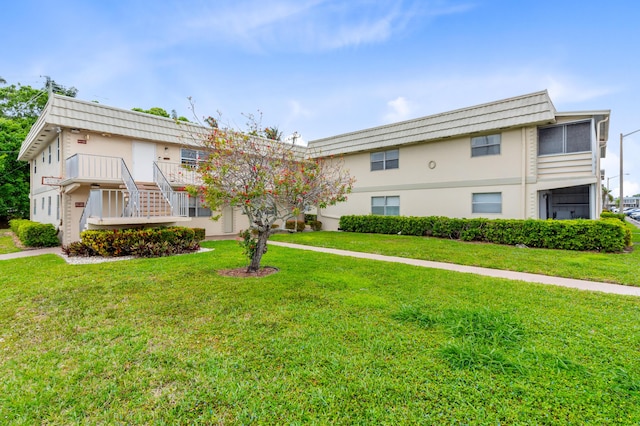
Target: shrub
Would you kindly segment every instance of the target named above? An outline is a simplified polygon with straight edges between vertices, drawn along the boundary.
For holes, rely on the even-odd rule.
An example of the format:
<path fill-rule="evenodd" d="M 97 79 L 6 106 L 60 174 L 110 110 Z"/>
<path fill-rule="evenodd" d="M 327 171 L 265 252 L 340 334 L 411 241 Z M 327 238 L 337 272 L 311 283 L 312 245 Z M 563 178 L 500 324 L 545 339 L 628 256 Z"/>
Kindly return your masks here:
<path fill-rule="evenodd" d="M 607 211 L 603 211 L 600 215 L 601 219 L 608 219 L 613 218 L 618 219 L 624 222 L 625 222 L 625 214 L 623 213 L 615 213 Z"/>
<path fill-rule="evenodd" d="M 19 235 L 19 229 L 21 225 L 28 223 L 30 223 L 30 221 L 26 219 L 12 219 L 9 221 L 9 225 L 12 232 L 17 236 Z"/>
<path fill-rule="evenodd" d="M 206 236 L 206 230 L 203 228 L 192 228 L 194 232 L 194 239 L 199 242 L 204 240 Z"/>
<path fill-rule="evenodd" d="M 571 250 L 620 252 L 631 244 L 631 232 L 618 218 L 595 221 L 583 219 L 573 220 L 537 220 L 531 219 L 523 220 L 501 219 L 491 220 L 482 218 L 464 219 L 441 217 L 412 217 L 367 215 L 365 216 L 342 216 L 339 225 L 341 230 L 351 232 L 412 235 L 486 242 L 509 245 L 523 244 L 530 247 Z"/>
<path fill-rule="evenodd" d="M 316 214 L 306 214 L 305 213 L 304 218 L 305 223 L 310 224 L 318 219 Z"/>
<path fill-rule="evenodd" d="M 322 222 L 320 221 L 314 220 L 310 222 L 309 223 L 309 224 L 312 230 L 315 231 L 320 231 L 322 228 Z"/>
<path fill-rule="evenodd" d="M 306 227 L 306 225 L 304 221 L 291 220 L 287 220 L 285 224 L 285 228 L 289 230 L 291 230 L 295 229 L 299 232 L 303 232 Z"/>
<path fill-rule="evenodd" d="M 205 230 L 199 231 L 184 227 L 168 227 L 164 228 L 108 230 L 88 230 L 81 233 L 81 243 L 85 245 L 86 249 L 76 246 L 67 248 L 71 254 L 73 251 L 92 253 L 102 256 L 108 257 L 132 255 L 139 257 L 155 257 L 190 252 L 198 250 L 200 239 L 196 237 L 196 233 L 202 235 Z"/>
<path fill-rule="evenodd" d="M 73 257 L 87 257 L 96 256 L 97 254 L 92 248 L 80 241 L 75 241 L 66 246 L 64 244 L 61 248 L 63 253 L 68 256 Z"/>
<path fill-rule="evenodd" d="M 60 245 L 57 235 L 58 232 L 52 224 L 44 224 L 23 219 L 15 219 L 10 221 L 10 227 L 24 245 L 28 247 L 52 247 Z"/>

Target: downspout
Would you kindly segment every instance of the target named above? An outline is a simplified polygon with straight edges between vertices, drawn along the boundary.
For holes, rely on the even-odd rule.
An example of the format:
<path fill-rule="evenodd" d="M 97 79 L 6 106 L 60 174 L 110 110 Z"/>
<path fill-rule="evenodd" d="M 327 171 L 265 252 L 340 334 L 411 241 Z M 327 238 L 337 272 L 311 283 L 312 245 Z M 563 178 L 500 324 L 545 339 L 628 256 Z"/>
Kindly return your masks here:
<path fill-rule="evenodd" d="M 522 208 L 522 219 L 527 219 L 527 210 L 526 177 L 527 166 L 526 159 L 526 151 L 527 145 L 526 134 L 526 130 L 524 126 L 521 130 L 522 136 L 522 154 L 521 181 L 521 186 Z"/>
<path fill-rule="evenodd" d="M 605 119 L 598 121 L 596 126 L 597 146 L 597 157 L 596 171 L 597 175 L 596 194 L 596 202 L 594 219 L 598 218 L 602 208 L 603 203 L 602 196 L 602 184 L 601 167 L 600 169 L 601 161 L 601 150 L 600 143 L 601 125 L 605 123 L 610 119 L 609 115 Z"/>

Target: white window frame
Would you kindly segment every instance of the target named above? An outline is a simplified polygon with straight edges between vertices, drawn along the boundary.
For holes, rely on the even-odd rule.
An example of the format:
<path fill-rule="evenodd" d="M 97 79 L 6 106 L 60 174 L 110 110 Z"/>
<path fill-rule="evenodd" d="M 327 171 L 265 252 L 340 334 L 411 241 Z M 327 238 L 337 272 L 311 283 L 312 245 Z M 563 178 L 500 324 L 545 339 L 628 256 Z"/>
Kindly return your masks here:
<path fill-rule="evenodd" d="M 371 214 L 375 215 L 396 216 L 400 215 L 400 196 L 371 196 Z"/>
<path fill-rule="evenodd" d="M 392 149 L 392 150 L 372 152 L 370 155 L 370 170 L 375 171 L 393 169 L 399 169 L 399 149 Z"/>
<path fill-rule="evenodd" d="M 581 121 L 577 121 L 559 124 L 552 126 L 547 126 L 538 128 L 538 143 L 537 147 L 538 151 L 538 156 L 560 155 L 590 152 L 593 150 L 591 122 L 590 120 L 583 120 Z M 590 138 L 589 139 L 589 148 L 586 150 L 568 150 L 568 145 L 567 130 L 570 126 L 579 125 L 588 124 Z M 562 139 L 561 141 L 562 147 L 560 151 L 549 152 L 541 153 L 540 136 L 546 130 L 551 130 L 553 129 L 560 130 L 562 133 Z"/>
<path fill-rule="evenodd" d="M 488 134 L 490 135 L 477 136 L 471 138 L 471 157 L 476 157 L 496 155 L 501 155 L 501 134 Z M 496 151 L 497 146 L 497 153 Z"/>
<path fill-rule="evenodd" d="M 210 217 L 213 215 L 211 209 L 204 206 L 202 201 L 201 201 L 199 196 L 189 196 L 188 203 L 188 217 Z"/>
<path fill-rule="evenodd" d="M 199 150 L 187 148 L 181 148 L 181 164 L 185 165 L 186 164 L 193 166 L 196 166 L 198 162 L 202 159 L 206 158 L 208 155 L 206 151 Z M 194 156 L 190 155 L 184 155 L 187 153 L 195 154 Z"/>
<path fill-rule="evenodd" d="M 472 193 L 472 213 L 477 214 L 502 214 L 502 192 L 488 192 L 486 193 Z"/>

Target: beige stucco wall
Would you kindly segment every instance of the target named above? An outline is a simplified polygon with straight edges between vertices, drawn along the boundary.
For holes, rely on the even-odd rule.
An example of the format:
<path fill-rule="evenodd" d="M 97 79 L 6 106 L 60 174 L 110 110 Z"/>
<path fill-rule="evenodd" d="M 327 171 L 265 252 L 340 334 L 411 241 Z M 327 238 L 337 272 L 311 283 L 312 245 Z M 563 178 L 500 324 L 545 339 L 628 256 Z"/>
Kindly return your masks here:
<path fill-rule="evenodd" d="M 471 157 L 471 136 L 399 148 L 399 169 L 370 171 L 370 151 L 344 156 L 345 166 L 357 180 L 347 202 L 319 210 L 319 220 L 323 222 L 323 229 L 336 230 L 339 216 L 349 214 L 371 214 L 371 196 L 400 196 L 400 216 L 421 216 L 440 215 L 452 217 L 506 217 L 521 218 L 526 215 L 523 208 L 525 172 L 523 167 L 526 151 L 524 132 L 520 129 L 502 132 L 500 155 Z M 502 192 L 502 214 L 472 214 L 472 193 Z"/>
<path fill-rule="evenodd" d="M 31 220 L 42 223 L 51 224 L 58 228 L 61 221 L 61 213 L 60 186 L 42 185 L 42 177 L 59 177 L 62 160 L 62 152 L 58 153 L 58 149 L 62 144 L 62 136 L 55 134 L 53 138 L 38 154 L 29 164 L 30 170 L 30 196 L 31 200 L 30 211 Z"/>

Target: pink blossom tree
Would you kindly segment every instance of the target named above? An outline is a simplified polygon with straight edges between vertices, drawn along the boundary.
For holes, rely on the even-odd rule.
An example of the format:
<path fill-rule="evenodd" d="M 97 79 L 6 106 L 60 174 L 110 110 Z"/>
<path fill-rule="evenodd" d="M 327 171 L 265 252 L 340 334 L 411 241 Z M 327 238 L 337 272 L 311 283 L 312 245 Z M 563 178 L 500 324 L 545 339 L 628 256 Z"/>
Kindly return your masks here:
<path fill-rule="evenodd" d="M 196 169 L 202 183 L 198 188 L 192 188 L 192 192 L 198 192 L 208 206 L 214 211 L 221 211 L 224 206 L 239 207 L 249 220 L 249 230 L 244 232 L 244 248 L 250 260 L 247 272 L 258 272 L 263 254 L 267 251 L 267 242 L 272 232 L 274 223 L 296 217 L 311 207 L 325 207 L 345 200 L 352 188 L 354 181 L 339 158 L 319 158 L 309 155 L 306 148 L 228 129 L 211 128 L 203 143 L 209 157 L 200 160 Z"/>

